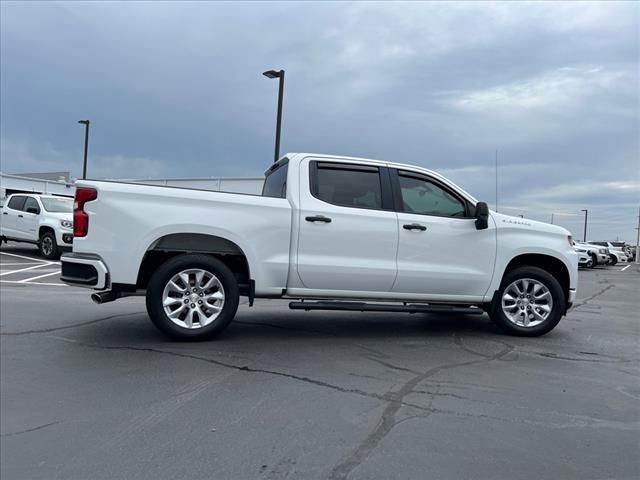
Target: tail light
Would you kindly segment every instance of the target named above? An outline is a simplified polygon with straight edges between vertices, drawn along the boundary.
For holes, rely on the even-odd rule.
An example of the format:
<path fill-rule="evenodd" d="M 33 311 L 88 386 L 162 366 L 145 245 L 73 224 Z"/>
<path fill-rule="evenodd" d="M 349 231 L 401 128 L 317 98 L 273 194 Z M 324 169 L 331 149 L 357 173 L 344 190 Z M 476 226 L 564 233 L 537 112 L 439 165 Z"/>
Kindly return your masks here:
<path fill-rule="evenodd" d="M 87 213 L 84 210 L 85 203 L 97 199 L 97 190 L 87 187 L 76 187 L 73 217 L 73 223 L 74 237 L 83 237 L 87 235 L 88 231 L 89 218 Z"/>

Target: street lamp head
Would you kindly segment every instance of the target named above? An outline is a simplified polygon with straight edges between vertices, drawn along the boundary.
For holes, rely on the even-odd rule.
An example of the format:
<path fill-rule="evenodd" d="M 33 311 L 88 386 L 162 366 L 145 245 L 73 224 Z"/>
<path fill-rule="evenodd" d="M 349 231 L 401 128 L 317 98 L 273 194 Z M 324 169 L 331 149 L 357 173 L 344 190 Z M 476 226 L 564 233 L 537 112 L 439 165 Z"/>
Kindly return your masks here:
<path fill-rule="evenodd" d="M 281 77 L 284 71 L 282 70 L 277 71 L 275 70 L 270 70 L 263 72 L 263 75 L 268 78 L 272 79 Z"/>
<path fill-rule="evenodd" d="M 87 125 L 91 122 L 88 120 L 79 120 L 78 123 L 81 124 Z"/>

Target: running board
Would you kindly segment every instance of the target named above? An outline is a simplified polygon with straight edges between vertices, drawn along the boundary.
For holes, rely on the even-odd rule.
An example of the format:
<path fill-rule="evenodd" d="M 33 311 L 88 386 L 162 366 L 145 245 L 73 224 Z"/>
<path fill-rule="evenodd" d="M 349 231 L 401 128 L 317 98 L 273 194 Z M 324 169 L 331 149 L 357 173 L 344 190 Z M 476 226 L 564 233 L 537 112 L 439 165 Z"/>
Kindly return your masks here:
<path fill-rule="evenodd" d="M 474 307 L 460 307 L 444 305 L 410 304 L 382 304 L 358 302 L 324 301 L 299 301 L 299 302 L 289 302 L 289 308 L 293 310 L 303 310 L 307 311 L 314 310 L 353 311 L 366 312 L 364 311 L 383 312 L 425 313 L 443 313 L 472 314 L 479 315 L 485 312 L 480 308 Z"/>

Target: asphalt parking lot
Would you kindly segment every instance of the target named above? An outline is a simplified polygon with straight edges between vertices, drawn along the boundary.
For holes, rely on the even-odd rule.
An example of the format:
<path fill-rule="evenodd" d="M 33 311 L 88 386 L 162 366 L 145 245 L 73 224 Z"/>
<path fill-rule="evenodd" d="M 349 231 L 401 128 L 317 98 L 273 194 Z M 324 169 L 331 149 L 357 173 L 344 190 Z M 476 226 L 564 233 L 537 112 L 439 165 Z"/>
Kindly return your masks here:
<path fill-rule="evenodd" d="M 35 259 L 31 248 L 11 246 L 0 249 L 0 331 L 1 335 L 0 448 L 2 479 L 113 479 L 117 478 L 276 479 L 424 479 L 635 479 L 640 477 L 640 317 L 640 267 L 632 265 L 581 271 L 577 307 L 546 337 L 530 339 L 503 336 L 486 317 L 289 311 L 283 301 L 258 301 L 252 309 L 242 304 L 237 319 L 218 341 L 193 344 L 170 342 L 159 334 L 147 319 L 142 298 L 129 298 L 103 305 L 93 305 L 86 291 L 60 285 L 57 264 Z"/>

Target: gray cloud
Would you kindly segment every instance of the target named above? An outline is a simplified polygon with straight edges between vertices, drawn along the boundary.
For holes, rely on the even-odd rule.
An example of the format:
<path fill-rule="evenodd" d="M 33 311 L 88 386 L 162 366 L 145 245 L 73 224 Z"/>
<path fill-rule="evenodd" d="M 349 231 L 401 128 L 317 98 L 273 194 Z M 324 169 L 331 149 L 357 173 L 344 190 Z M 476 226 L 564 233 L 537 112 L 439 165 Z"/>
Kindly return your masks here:
<path fill-rule="evenodd" d="M 283 138 L 283 151 L 312 151 L 372 157 L 413 163 L 441 171 L 479 198 L 494 201 L 494 150 L 500 150 L 499 195 L 503 208 L 547 221 L 552 213 L 578 235 L 581 231 L 580 208 L 590 208 L 594 238 L 617 237 L 633 240 L 640 190 L 639 6 L 634 3 L 301 3 L 23 2 L 1 2 L 0 7 L 0 126 L 2 171 L 80 169 L 82 130 L 75 122 L 84 116 L 92 119 L 90 172 L 95 176 L 257 175 L 268 165 L 273 146 L 276 84 L 261 77 L 260 71 L 274 66 L 287 69 Z"/>

